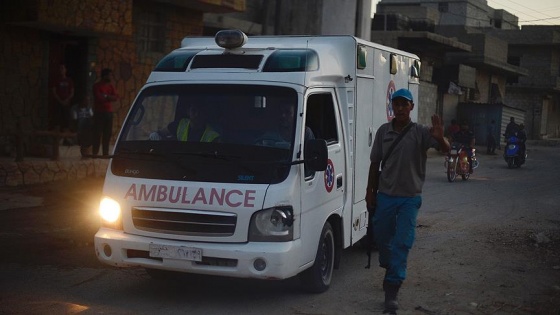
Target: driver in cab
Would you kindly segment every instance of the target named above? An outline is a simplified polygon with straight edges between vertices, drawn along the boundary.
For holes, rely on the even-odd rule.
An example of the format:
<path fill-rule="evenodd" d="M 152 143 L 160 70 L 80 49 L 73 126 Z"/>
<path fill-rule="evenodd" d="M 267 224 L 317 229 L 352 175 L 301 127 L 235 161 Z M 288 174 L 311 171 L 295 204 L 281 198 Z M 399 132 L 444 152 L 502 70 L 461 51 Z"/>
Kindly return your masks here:
<path fill-rule="evenodd" d="M 278 108 L 278 124 L 274 130 L 267 131 L 256 139 L 256 145 L 266 146 L 288 148 L 291 146 L 294 129 L 295 109 L 293 105 Z M 305 128 L 304 140 L 309 140 L 315 138 L 313 131 L 307 125 Z"/>
<path fill-rule="evenodd" d="M 188 112 L 189 116 L 176 121 L 171 122 L 168 127 L 150 134 L 149 139 L 155 141 L 165 139 L 171 139 L 175 138 L 180 141 L 203 142 L 220 142 L 220 135 L 208 122 L 208 112 L 205 106 L 199 103 L 194 103 L 190 105 Z"/>

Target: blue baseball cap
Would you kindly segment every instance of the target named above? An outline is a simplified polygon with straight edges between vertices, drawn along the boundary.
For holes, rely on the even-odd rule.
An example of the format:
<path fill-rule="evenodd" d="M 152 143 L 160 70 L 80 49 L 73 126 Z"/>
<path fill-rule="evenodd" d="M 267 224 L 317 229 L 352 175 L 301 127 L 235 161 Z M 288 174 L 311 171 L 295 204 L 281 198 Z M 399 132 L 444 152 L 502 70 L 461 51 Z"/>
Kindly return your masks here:
<path fill-rule="evenodd" d="M 408 89 L 403 88 L 394 92 L 391 97 L 391 101 L 399 97 L 401 97 L 413 102 L 413 97 L 411 93 Z"/>

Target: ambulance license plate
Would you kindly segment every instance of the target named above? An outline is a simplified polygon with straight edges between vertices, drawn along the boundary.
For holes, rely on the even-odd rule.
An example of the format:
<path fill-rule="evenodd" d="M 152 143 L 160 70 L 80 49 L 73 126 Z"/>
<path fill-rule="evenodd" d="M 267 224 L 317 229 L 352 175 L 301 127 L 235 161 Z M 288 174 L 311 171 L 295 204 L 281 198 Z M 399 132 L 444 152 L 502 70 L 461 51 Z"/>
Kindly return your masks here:
<path fill-rule="evenodd" d="M 158 258 L 177 259 L 181 260 L 198 261 L 202 261 L 202 249 L 189 247 L 168 245 L 150 244 L 149 247 L 150 257 Z"/>

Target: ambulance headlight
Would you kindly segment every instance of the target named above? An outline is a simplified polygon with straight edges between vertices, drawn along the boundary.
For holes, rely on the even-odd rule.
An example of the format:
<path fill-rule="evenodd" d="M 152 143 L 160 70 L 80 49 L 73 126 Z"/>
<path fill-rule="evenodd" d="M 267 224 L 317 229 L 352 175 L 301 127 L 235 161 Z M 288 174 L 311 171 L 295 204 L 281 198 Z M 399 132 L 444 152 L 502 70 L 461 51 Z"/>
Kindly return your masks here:
<path fill-rule="evenodd" d="M 262 210 L 253 214 L 249 228 L 249 241 L 262 242 L 281 242 L 293 240 L 293 224 L 294 220 L 292 207 L 288 206 L 283 206 L 281 207 L 276 207 Z"/>
<path fill-rule="evenodd" d="M 101 217 L 103 226 L 112 228 L 117 229 L 122 229 L 121 216 L 121 208 L 118 202 L 108 197 L 104 197 L 100 202 L 99 209 L 99 213 Z"/>
<path fill-rule="evenodd" d="M 238 30 L 222 30 L 217 32 L 215 36 L 215 41 L 218 46 L 228 49 L 241 47 L 247 42 L 248 38 L 242 31 Z"/>

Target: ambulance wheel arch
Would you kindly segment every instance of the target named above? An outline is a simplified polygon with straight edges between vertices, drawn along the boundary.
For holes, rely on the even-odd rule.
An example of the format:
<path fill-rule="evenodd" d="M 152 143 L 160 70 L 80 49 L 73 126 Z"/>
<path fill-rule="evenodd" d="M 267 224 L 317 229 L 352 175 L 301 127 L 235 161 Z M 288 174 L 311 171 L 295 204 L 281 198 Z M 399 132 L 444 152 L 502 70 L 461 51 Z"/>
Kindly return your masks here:
<path fill-rule="evenodd" d="M 336 223 L 334 227 L 329 220 L 323 226 L 319 240 L 313 265 L 304 271 L 299 275 L 302 286 L 305 290 L 311 293 L 321 293 L 326 291 L 330 286 L 332 279 L 333 270 L 338 268 L 340 260 L 341 245 L 340 236 L 340 225 Z"/>

